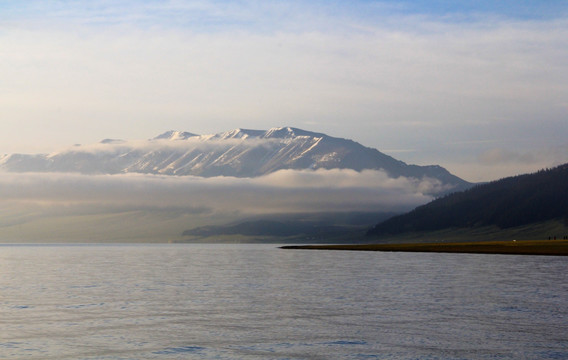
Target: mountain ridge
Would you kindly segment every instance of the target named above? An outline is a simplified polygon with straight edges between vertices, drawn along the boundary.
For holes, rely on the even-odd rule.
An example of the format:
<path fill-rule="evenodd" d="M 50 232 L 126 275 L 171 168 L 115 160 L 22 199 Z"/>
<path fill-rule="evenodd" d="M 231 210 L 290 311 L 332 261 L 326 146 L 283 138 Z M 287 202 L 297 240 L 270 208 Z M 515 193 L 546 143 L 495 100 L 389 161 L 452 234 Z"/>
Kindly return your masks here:
<path fill-rule="evenodd" d="M 143 142 L 108 139 L 94 145 L 71 147 L 63 151 L 51 154 L 12 154 L 0 158 L 0 169 L 16 172 L 75 172 L 87 174 L 113 174 L 128 173 L 212 177 L 216 176 L 255 177 L 264 175 L 280 170 L 324 169 L 383 170 L 394 178 L 402 176 L 420 179 L 427 177 L 436 179 L 453 191 L 467 188 L 472 185 L 437 165 L 421 166 L 407 164 L 373 148 L 366 147 L 354 141 L 291 127 L 280 127 L 267 130 L 237 129 L 210 135 L 198 135 L 190 132 L 170 130 Z"/>

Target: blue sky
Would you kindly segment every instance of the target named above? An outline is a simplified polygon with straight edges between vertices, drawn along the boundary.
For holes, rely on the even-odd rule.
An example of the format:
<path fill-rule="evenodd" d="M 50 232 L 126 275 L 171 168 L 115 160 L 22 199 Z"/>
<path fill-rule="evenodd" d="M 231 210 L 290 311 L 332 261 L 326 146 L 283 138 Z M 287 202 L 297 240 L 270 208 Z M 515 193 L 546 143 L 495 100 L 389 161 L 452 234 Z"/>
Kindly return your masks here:
<path fill-rule="evenodd" d="M 401 1 L 401 12 L 410 13 L 426 14 L 438 16 L 452 15 L 465 16 L 491 14 L 505 17 L 523 19 L 542 19 L 558 17 L 566 14 L 566 1 L 560 0 L 544 0 L 540 1 L 512 0 L 462 0 L 458 1 L 446 0 L 425 0 L 421 1 Z"/>
<path fill-rule="evenodd" d="M 352 139 L 410 163 L 439 164 L 470 181 L 490 180 L 568 162 L 568 6 L 566 1 L 274 1 L 0 1 L 0 153 L 23 152 L 50 152 L 74 143 L 93 143 L 105 138 L 145 139 L 173 128 L 206 135 L 239 127 L 263 129 L 282 126 L 292 126 Z"/>

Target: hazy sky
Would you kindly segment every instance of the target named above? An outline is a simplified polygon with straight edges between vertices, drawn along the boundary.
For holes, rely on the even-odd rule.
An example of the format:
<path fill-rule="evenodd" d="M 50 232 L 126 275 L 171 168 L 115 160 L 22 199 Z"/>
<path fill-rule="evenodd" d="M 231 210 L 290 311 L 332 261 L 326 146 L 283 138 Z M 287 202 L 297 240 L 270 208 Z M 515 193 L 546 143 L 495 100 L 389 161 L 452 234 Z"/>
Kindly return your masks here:
<path fill-rule="evenodd" d="M 469 181 L 489 180 L 568 162 L 568 6 L 565 0 L 442 1 L 149 1 L 8 1 L 0 0 L 0 152 L 50 152 L 75 143 L 91 144 L 104 138 L 147 139 L 174 128 L 200 134 L 216 133 L 239 127 L 258 129 L 291 126 L 349 138 L 410 163 L 439 164 Z"/>

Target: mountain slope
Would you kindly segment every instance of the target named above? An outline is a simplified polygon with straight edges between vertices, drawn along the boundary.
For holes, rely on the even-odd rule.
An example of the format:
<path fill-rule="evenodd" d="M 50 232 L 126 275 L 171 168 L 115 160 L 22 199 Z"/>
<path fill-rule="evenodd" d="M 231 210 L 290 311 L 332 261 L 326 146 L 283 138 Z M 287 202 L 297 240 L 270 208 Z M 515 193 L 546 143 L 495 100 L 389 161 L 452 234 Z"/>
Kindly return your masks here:
<path fill-rule="evenodd" d="M 449 189 L 457 190 L 466 188 L 471 185 L 438 166 L 426 166 L 408 165 L 374 149 L 363 146 L 353 141 L 289 127 L 271 129 L 267 131 L 239 129 L 212 135 L 197 135 L 187 132 L 169 131 L 150 140 L 134 142 L 107 139 L 97 144 L 85 146 L 76 146 L 57 153 L 46 155 L 31 155 L 15 154 L 6 156 L 0 159 L 0 168 L 16 172 L 76 172 L 88 174 L 144 173 L 153 174 L 174 175 L 254 177 L 285 169 L 352 169 L 358 171 L 366 169 L 383 169 L 392 177 L 404 176 L 420 179 L 426 177 L 437 179 Z"/>
<path fill-rule="evenodd" d="M 483 185 L 479 185 L 465 191 L 451 194 L 419 207 L 408 213 L 394 217 L 379 224 L 369 231 L 367 235 L 376 236 L 393 235 L 410 232 L 433 231 L 454 228 L 478 228 L 486 226 L 495 226 L 501 229 L 505 229 L 554 220 L 568 222 L 568 163 L 549 170 L 543 170 L 533 174 L 522 175 L 503 179 Z"/>
<path fill-rule="evenodd" d="M 347 237 L 352 242 L 365 241 L 364 235 L 369 226 L 381 219 L 392 217 L 395 213 L 385 212 L 333 212 L 329 213 L 308 213 L 263 215 L 244 219 L 230 224 L 213 226 L 201 226 L 186 230 L 182 234 L 184 242 L 199 241 L 216 241 L 224 236 L 237 236 L 243 239 L 255 240 L 255 238 L 263 240 L 281 243 L 290 242 L 333 242 L 337 241 L 344 242 Z"/>

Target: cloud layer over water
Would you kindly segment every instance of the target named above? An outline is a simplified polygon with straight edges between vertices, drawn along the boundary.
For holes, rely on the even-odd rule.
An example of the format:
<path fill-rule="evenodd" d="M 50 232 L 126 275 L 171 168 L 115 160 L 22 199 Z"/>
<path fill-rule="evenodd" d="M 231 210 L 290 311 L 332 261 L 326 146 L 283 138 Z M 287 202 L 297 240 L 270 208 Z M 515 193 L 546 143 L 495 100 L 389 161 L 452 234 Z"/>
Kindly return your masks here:
<path fill-rule="evenodd" d="M 248 214 L 293 212 L 344 211 L 403 211 L 431 200 L 431 196 L 427 194 L 443 190 L 437 181 L 430 179 L 389 178 L 383 171 L 324 170 L 310 171 L 283 170 L 258 178 L 242 178 L 224 177 L 204 178 L 189 176 L 178 177 L 134 174 L 89 176 L 76 174 L 50 173 L 28 173 L 24 174 L 2 173 L 0 180 L 0 203 L 18 207 L 41 206 L 47 214 L 54 209 L 70 208 L 75 213 L 80 212 L 91 213 L 97 211 L 151 209 L 176 209 L 203 215 L 232 212 Z"/>

